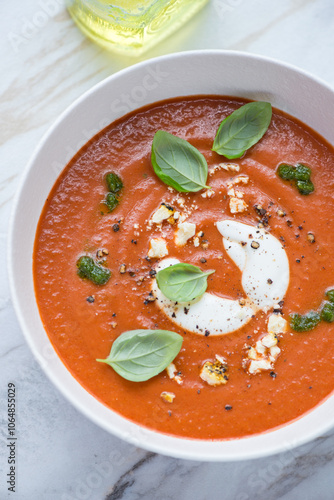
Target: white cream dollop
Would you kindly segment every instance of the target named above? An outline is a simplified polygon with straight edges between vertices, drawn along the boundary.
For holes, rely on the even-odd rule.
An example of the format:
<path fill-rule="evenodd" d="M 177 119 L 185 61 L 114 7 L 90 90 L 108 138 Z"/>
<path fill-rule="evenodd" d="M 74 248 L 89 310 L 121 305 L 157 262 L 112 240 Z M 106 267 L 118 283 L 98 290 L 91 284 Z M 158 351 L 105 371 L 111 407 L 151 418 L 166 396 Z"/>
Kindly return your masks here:
<path fill-rule="evenodd" d="M 217 227 L 223 238 L 223 243 L 227 253 L 242 272 L 242 285 L 248 298 L 243 306 L 238 300 L 224 298 L 214 294 L 205 292 L 201 297 L 189 303 L 175 303 L 164 296 L 158 287 L 155 279 L 152 284 L 152 290 L 157 299 L 155 303 L 172 321 L 180 327 L 198 334 L 223 335 L 237 330 L 246 324 L 258 309 L 268 310 L 284 297 L 289 283 L 289 263 L 284 249 L 277 239 L 263 230 L 236 221 L 226 220 L 217 223 Z M 156 268 L 157 271 L 178 263 L 178 259 L 172 258 L 166 258 L 160 262 Z"/>
<path fill-rule="evenodd" d="M 217 223 L 217 228 L 223 237 L 223 242 L 226 252 L 239 268 L 242 273 L 242 286 L 247 296 L 258 308 L 266 311 L 273 307 L 276 303 L 283 299 L 289 284 L 289 263 L 286 252 L 279 240 L 265 230 L 232 220 L 225 220 Z"/>

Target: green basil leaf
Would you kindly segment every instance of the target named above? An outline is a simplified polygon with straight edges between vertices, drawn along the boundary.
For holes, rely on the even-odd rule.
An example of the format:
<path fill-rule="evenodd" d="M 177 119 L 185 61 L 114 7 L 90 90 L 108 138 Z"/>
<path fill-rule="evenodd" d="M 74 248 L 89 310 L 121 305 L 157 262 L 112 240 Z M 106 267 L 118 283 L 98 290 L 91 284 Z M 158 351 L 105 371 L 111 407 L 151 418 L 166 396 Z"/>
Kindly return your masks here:
<path fill-rule="evenodd" d="M 208 167 L 205 157 L 193 146 L 188 142 L 165 131 L 159 130 L 155 134 L 152 145 L 152 149 L 151 160 L 153 168 L 158 177 L 166 184 L 181 192 L 196 192 L 205 188 L 210 188 L 206 184 L 208 172 Z"/>
<path fill-rule="evenodd" d="M 163 330 L 151 330 L 139 329 L 122 333 L 113 343 L 110 354 L 105 360 L 97 359 L 97 361 L 105 363 L 111 366 L 119 375 L 128 380 L 136 382 L 145 381 L 155 376 L 161 372 L 172 362 L 179 352 L 181 348 L 183 340 L 182 336 L 174 332 Z"/>
<path fill-rule="evenodd" d="M 222 121 L 219 127 L 214 141 L 212 150 L 229 159 L 240 158 L 245 152 L 245 151 L 258 142 L 267 130 L 270 124 L 272 115 L 272 108 L 270 103 L 264 102 L 251 102 L 242 106 Z"/>
<path fill-rule="evenodd" d="M 188 302 L 204 294 L 207 288 L 207 277 L 216 271 L 211 271 L 203 272 L 199 267 L 189 264 L 183 263 L 179 263 L 161 270 L 157 273 L 156 278 L 158 286 L 162 293 L 169 299 L 178 302 Z"/>

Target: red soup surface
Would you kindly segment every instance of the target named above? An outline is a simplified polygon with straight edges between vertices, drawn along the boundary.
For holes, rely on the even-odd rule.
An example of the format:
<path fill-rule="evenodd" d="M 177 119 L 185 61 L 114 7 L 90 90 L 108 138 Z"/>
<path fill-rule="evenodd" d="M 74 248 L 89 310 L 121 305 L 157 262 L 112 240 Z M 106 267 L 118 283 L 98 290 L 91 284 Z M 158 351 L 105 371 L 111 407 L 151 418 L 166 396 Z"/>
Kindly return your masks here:
<path fill-rule="evenodd" d="M 334 384 L 334 325 L 323 320 L 308 332 L 294 332 L 289 325 L 289 314 L 321 310 L 326 291 L 334 284 L 334 263 L 331 250 L 334 246 L 334 234 L 331 215 L 334 211 L 334 178 L 332 174 L 334 150 L 310 128 L 280 111 L 274 109 L 271 124 L 262 139 L 239 159 L 229 160 L 211 150 L 218 127 L 223 119 L 247 102 L 240 97 L 197 96 L 160 102 L 138 110 L 113 123 L 88 142 L 75 156 L 60 175 L 47 200 L 38 225 L 33 261 L 36 296 L 43 324 L 52 343 L 63 363 L 83 387 L 109 408 L 136 423 L 170 435 L 203 439 L 221 439 L 236 438 L 270 430 L 298 418 L 321 402 L 332 392 Z M 250 373 L 250 350 L 267 331 L 268 318 L 274 311 L 258 311 L 245 326 L 226 335 L 203 335 L 182 329 L 160 310 L 150 293 L 158 258 L 147 258 L 151 239 L 164 238 L 169 256 L 214 272 L 208 279 L 207 293 L 236 300 L 244 298 L 241 271 L 227 254 L 215 223 L 227 219 L 249 224 L 255 231 L 262 227 L 281 242 L 290 262 L 290 282 L 284 298 L 275 313 L 287 321 L 287 331 L 278 335 L 279 353 L 268 369 Z M 114 340 L 127 330 L 157 328 L 177 332 L 184 338 L 182 347 L 174 362 L 179 378 L 170 378 L 166 370 L 146 382 L 132 382 L 120 377 L 109 365 L 95 361 L 107 357 Z M 156 175 L 151 164 L 151 148 L 154 135 L 160 128 L 190 142 L 206 157 L 209 170 L 207 183 L 214 191 L 211 197 L 203 196 L 205 190 L 194 193 L 180 193 L 164 184 Z M 277 166 L 283 162 L 293 165 L 301 163 L 310 167 L 315 191 L 308 195 L 299 194 L 294 181 L 282 180 L 277 174 Z M 81 255 L 87 255 L 109 268 L 112 274 L 107 284 L 100 286 L 78 276 L 76 262 Z M 224 358 L 228 367 L 228 383 L 211 385 L 199 376 L 205 362 L 215 363 L 216 355 Z M 119 204 L 111 213 L 103 202 L 107 193 L 105 175 L 114 171 L 123 181 Z M 148 222 L 163 202 L 171 206 L 182 219 L 156 224 Z M 179 223 L 183 220 L 196 224 L 196 234 L 182 246 L 176 245 L 174 237 Z M 231 197 L 243 200 L 242 212 L 231 213 Z M 248 176 L 247 182 L 234 185 L 234 197 L 230 190 L 232 184 L 239 175 Z M 164 392 L 173 393 L 176 397 L 170 403 L 160 395 Z M 255 357 L 268 360 L 268 351 L 263 354 L 255 352 Z"/>

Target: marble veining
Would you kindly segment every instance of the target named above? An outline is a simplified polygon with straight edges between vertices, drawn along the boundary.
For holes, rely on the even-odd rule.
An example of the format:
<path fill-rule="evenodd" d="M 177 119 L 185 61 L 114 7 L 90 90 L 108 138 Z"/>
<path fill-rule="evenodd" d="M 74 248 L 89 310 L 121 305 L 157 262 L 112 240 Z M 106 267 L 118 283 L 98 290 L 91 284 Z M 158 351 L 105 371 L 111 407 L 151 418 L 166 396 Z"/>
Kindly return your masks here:
<path fill-rule="evenodd" d="M 33 357 L 21 331 L 11 303 L 5 263 L 8 223 L 13 198 L 25 165 L 41 137 L 62 111 L 86 90 L 109 75 L 136 62 L 133 58 L 108 53 L 88 40 L 76 29 L 61 0 L 20 0 L 16 2 L 2 2 L 0 6 L 0 64 L 1 68 L 0 91 L 0 248 L 2 259 L 0 270 L 0 444 L 0 498 L 20 500 L 179 500 L 208 500 L 214 498 L 237 500 L 332 500 L 334 496 L 334 430 L 297 449 L 290 449 L 279 455 L 251 461 L 228 463 L 207 463 L 178 460 L 141 450 L 110 435 L 85 418 L 53 386 Z M 332 0 L 213 0 L 182 29 L 138 60 L 177 51 L 204 48 L 221 48 L 259 53 L 297 65 L 334 85 L 334 4 Z M 13 381 L 17 388 L 18 475 L 16 493 L 8 493 L 5 475 L 7 469 L 6 434 L 6 407 L 7 385 Z"/>

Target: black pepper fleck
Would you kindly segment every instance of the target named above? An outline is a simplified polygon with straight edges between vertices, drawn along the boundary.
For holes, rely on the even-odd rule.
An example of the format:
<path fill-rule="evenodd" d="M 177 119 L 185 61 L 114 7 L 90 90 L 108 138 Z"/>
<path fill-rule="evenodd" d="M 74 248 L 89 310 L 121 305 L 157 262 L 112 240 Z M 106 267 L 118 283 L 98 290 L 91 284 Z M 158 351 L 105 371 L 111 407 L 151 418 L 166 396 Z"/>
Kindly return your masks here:
<path fill-rule="evenodd" d="M 200 259 L 200 262 L 204 264 L 205 263 L 208 261 L 203 257 Z"/>
<path fill-rule="evenodd" d="M 95 299 L 95 297 L 93 296 L 88 296 L 86 299 L 87 302 L 90 303 L 94 303 Z"/>
<path fill-rule="evenodd" d="M 131 242 L 131 243 L 136 244 L 137 244 L 137 240 L 132 239 Z"/>
<path fill-rule="evenodd" d="M 207 338 L 210 334 L 210 331 L 206 330 L 205 331 L 205 335 Z"/>
<path fill-rule="evenodd" d="M 112 228 L 113 228 L 114 233 L 115 232 L 118 232 L 120 229 L 120 225 L 117 223 L 115 223 Z"/>
<path fill-rule="evenodd" d="M 225 410 L 228 411 L 232 410 L 232 406 L 228 404 L 225 405 Z"/>
<path fill-rule="evenodd" d="M 274 372 L 272 371 L 271 370 L 270 375 L 272 378 L 276 378 L 277 376 L 278 375 Z"/>

